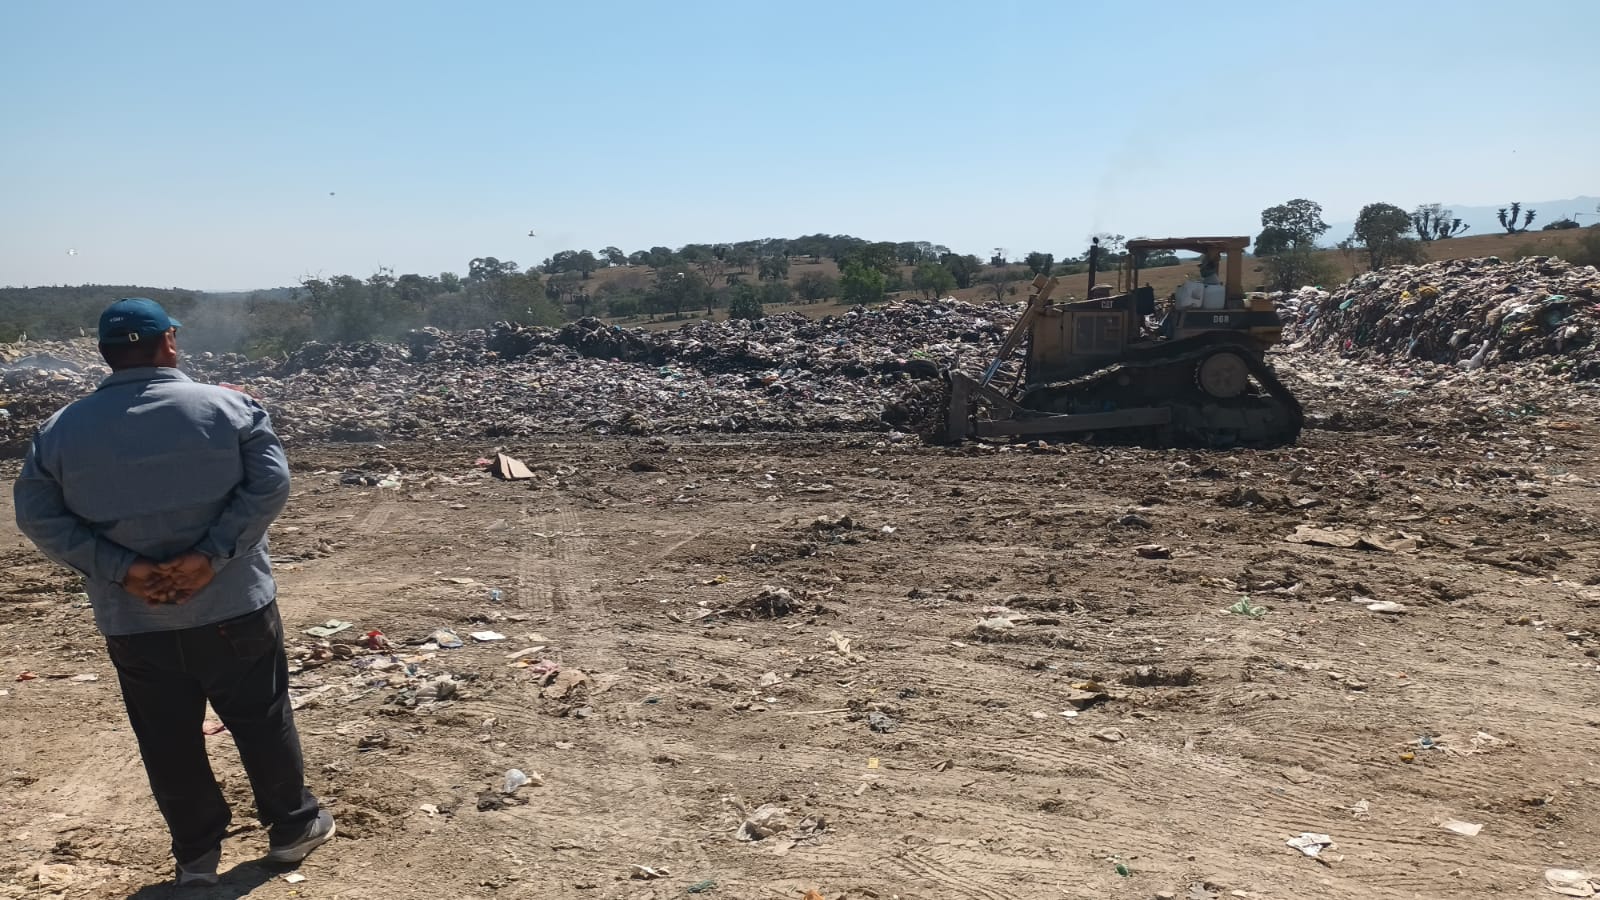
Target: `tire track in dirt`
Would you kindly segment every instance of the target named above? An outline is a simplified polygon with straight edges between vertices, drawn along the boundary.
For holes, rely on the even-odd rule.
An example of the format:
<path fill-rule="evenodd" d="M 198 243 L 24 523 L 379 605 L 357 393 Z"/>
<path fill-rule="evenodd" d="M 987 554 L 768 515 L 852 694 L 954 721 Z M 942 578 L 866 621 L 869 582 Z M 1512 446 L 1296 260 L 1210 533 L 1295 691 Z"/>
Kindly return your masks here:
<path fill-rule="evenodd" d="M 1228 751 L 1242 760 L 1283 768 L 1298 765 L 1314 771 L 1334 766 L 1361 768 L 1369 764 L 1373 754 L 1371 744 L 1362 745 L 1325 734 L 1310 723 L 1305 723 L 1306 731 L 1301 731 L 1298 723 L 1283 724 L 1283 716 L 1266 711 L 1249 717 L 1241 716 L 1232 729 L 1213 731 L 1207 742 L 1209 749 Z"/>
<path fill-rule="evenodd" d="M 398 502 L 385 501 L 377 504 L 367 515 L 357 527 L 357 532 L 366 535 L 376 535 L 382 533 L 383 528 L 401 507 Z"/>
<path fill-rule="evenodd" d="M 552 771 L 553 783 L 562 787 L 540 796 L 539 808 L 514 806 L 508 817 L 537 827 L 512 829 L 497 837 L 534 857 L 547 856 L 553 833 L 582 852 L 582 846 L 607 847 L 620 843 L 637 845 L 642 853 L 652 846 L 669 844 L 688 849 L 687 856 L 700 871 L 709 869 L 709 859 L 699 845 L 688 809 L 652 760 L 662 752 L 654 741 L 634 737 L 628 730 L 628 712 L 615 720 L 608 709 L 605 716 L 585 722 L 591 741 L 603 742 L 603 748 L 586 760 L 585 768 L 600 767 L 606 776 L 569 784 Z M 619 634 L 611 625 L 604 601 L 586 585 L 598 573 L 582 518 L 569 506 L 535 518 L 524 505 L 522 516 L 526 537 L 515 568 L 519 606 L 545 620 L 550 639 L 559 645 L 563 668 L 580 668 L 589 673 L 623 673 L 631 668 Z M 496 715 L 528 732 L 545 731 L 550 721 L 536 694 L 523 699 L 496 694 L 483 702 Z M 625 872 L 626 866 L 615 858 L 595 857 L 583 866 L 564 865 L 570 878 L 607 870 Z M 605 711 L 609 694 L 599 694 L 593 705 Z M 659 864 L 659 860 L 639 859 L 642 864 Z"/>
<path fill-rule="evenodd" d="M 808 845 L 776 859 L 763 855 L 747 858 L 744 847 L 731 850 L 741 869 L 816 876 L 823 871 L 834 885 L 856 880 L 882 884 L 883 867 L 872 860 L 886 851 L 872 835 L 893 834 L 898 826 L 887 815 L 874 813 L 852 794 L 868 755 L 896 756 L 903 762 L 925 755 L 929 767 L 944 736 L 938 726 L 903 723 L 900 733 L 874 741 L 867 738 L 864 723 L 847 721 L 842 711 L 817 719 L 785 715 L 835 707 L 860 691 L 842 687 L 838 683 L 884 684 L 874 663 L 894 656 L 865 647 L 869 662 L 853 666 L 830 658 L 824 636 L 827 630 L 856 631 L 848 622 L 835 619 L 797 632 L 772 633 L 779 623 L 720 623 L 714 632 L 689 624 L 664 625 L 652 638 L 653 660 L 644 663 L 652 673 L 673 672 L 670 692 L 709 698 L 714 706 L 698 720 L 701 738 L 683 756 L 678 770 L 701 769 L 707 777 L 737 783 L 771 783 L 775 773 L 748 755 L 730 756 L 722 747 L 746 742 L 751 723 L 767 720 L 789 737 L 790 748 L 782 753 L 784 784 L 805 782 L 821 792 L 802 805 L 808 810 L 826 813 L 833 824 L 821 842 L 850 837 L 862 844 L 856 852 L 825 852 L 821 845 Z M 897 878 L 891 883 L 897 891 L 919 887 L 949 893 L 953 884 L 959 896 L 989 897 L 1006 896 L 982 885 L 988 874 L 936 854 L 912 867 L 912 884 Z M 732 711 L 727 705 L 740 696 L 752 696 L 757 676 L 767 668 L 786 674 L 797 668 L 805 673 L 773 689 L 783 701 L 766 713 Z M 707 691 L 707 682 L 718 676 L 730 677 L 737 686 L 733 692 Z M 897 753 L 888 748 L 903 744 L 910 750 Z M 763 642 L 777 640 L 776 648 L 766 650 Z M 970 806 L 963 806 L 962 818 L 970 815 Z M 741 597 L 729 592 L 728 603 Z M 945 645 L 942 636 L 929 642 Z"/>
<path fill-rule="evenodd" d="M 988 900 L 1009 900 L 1014 895 L 993 890 L 989 886 L 995 880 L 993 871 L 975 872 L 959 862 L 947 857 L 954 855 L 937 849 L 926 850 L 908 847 L 892 855 L 886 862 L 893 867 L 924 880 L 942 891 L 955 892 L 955 896 Z"/>

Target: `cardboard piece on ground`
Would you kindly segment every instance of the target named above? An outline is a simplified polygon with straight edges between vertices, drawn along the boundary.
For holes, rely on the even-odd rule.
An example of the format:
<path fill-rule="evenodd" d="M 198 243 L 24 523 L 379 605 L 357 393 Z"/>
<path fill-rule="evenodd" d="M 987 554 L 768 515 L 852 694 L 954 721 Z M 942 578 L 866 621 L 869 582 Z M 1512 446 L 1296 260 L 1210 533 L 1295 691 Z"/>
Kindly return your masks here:
<path fill-rule="evenodd" d="M 535 475 L 522 461 L 504 454 L 497 454 L 493 469 L 494 474 L 502 479 L 511 481 L 532 479 Z"/>
<path fill-rule="evenodd" d="M 1390 553 L 1416 551 L 1420 542 L 1413 536 L 1403 534 L 1397 538 L 1391 539 L 1353 529 L 1329 529 L 1303 524 L 1296 527 L 1295 532 L 1283 539 L 1291 543 L 1316 545 L 1347 549 L 1377 550 Z"/>

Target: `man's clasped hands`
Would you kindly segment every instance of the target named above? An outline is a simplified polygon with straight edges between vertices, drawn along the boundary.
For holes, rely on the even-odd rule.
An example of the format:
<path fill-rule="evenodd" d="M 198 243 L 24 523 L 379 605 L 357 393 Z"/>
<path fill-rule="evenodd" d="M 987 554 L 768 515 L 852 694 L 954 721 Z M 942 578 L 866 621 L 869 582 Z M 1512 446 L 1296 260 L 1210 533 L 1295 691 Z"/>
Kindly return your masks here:
<path fill-rule="evenodd" d="M 183 603 L 212 581 L 215 574 L 209 557 L 196 551 L 190 551 L 160 563 L 142 556 L 131 565 L 122 583 L 123 590 L 152 604 Z"/>

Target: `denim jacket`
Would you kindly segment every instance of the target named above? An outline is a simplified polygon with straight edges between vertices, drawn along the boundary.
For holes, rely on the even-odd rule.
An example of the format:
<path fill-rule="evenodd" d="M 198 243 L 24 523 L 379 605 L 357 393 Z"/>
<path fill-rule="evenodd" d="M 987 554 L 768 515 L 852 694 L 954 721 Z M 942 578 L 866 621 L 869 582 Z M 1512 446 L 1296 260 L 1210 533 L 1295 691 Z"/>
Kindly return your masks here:
<path fill-rule="evenodd" d="M 18 526 L 45 555 L 83 575 L 99 629 L 108 636 L 205 626 L 259 609 L 276 599 L 265 532 L 286 504 L 289 491 L 288 463 L 265 410 L 243 393 L 194 382 L 177 369 L 149 367 L 117 371 L 103 381 L 96 392 L 61 409 L 39 428 L 13 492 Z M 126 592 L 119 584 L 139 556 L 160 562 L 192 549 L 209 556 L 216 574 L 212 582 L 183 604 L 151 604 Z"/>

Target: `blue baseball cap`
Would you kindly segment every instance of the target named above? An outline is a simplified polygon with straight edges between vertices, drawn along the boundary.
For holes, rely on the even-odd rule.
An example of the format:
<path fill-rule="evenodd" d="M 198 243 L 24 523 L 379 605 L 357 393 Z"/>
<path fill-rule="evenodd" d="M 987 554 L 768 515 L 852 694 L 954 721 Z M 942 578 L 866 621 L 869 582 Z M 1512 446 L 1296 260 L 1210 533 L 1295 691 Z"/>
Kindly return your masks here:
<path fill-rule="evenodd" d="M 180 326 L 180 322 L 171 318 L 160 304 L 153 300 L 145 298 L 125 298 L 116 301 L 103 312 L 99 320 L 98 335 L 99 343 L 103 345 L 129 344 L 160 336 L 170 329 Z"/>

